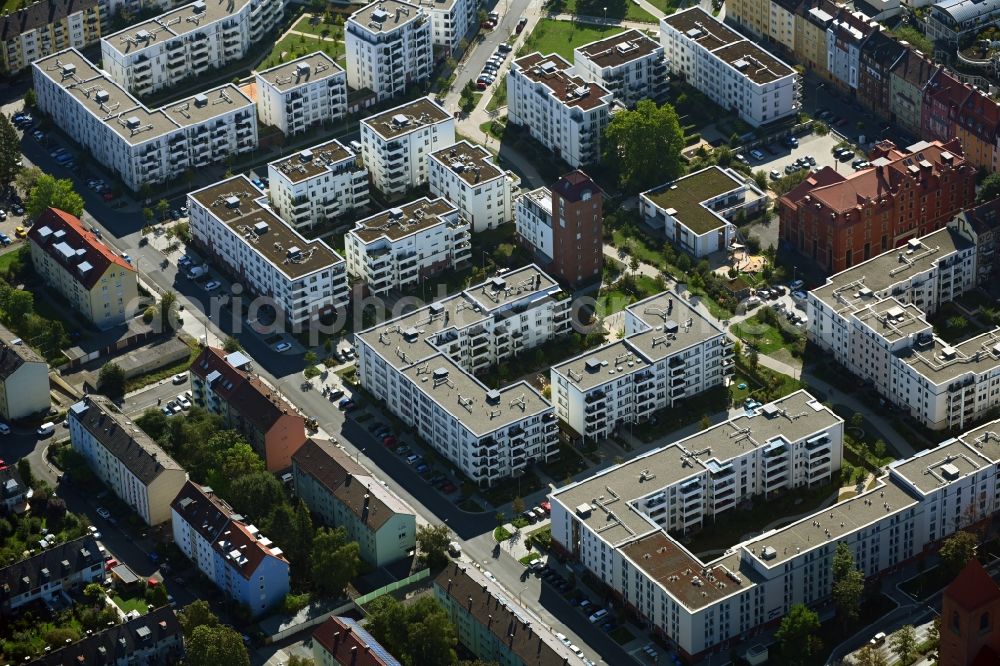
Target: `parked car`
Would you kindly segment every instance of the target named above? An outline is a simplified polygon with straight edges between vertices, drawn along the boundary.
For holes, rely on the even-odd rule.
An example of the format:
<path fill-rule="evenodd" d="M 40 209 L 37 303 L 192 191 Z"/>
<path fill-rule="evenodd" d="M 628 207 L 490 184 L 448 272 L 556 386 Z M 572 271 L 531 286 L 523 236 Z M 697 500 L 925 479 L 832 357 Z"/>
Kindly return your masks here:
<path fill-rule="evenodd" d="M 418 454 L 411 454 L 406 458 L 406 462 L 411 465 L 413 465 L 422 460 L 422 456 Z"/>
<path fill-rule="evenodd" d="M 27 237 L 27 228 L 20 226 L 15 227 L 15 236 L 22 239 Z"/>
<path fill-rule="evenodd" d="M 291 349 L 292 345 L 286 341 L 279 341 L 274 347 L 274 351 L 281 353 Z"/>
<path fill-rule="evenodd" d="M 588 619 L 590 623 L 596 624 L 602 620 L 608 615 L 608 611 L 603 608 L 592 614 Z"/>
<path fill-rule="evenodd" d="M 764 161 L 765 157 L 764 153 L 756 149 L 750 150 L 750 156 L 755 160 L 760 161 Z"/>
<path fill-rule="evenodd" d="M 801 290 L 804 285 L 804 281 L 800 279 L 796 279 L 791 282 L 788 286 L 790 290 L 794 291 Z"/>
<path fill-rule="evenodd" d="M 10 426 L 6 423 L 0 422 L 0 435 L 6 435 L 10 434 L 11 430 Z"/>
<path fill-rule="evenodd" d="M 514 31 L 518 34 L 522 33 L 526 25 L 528 20 L 526 17 L 522 17 L 518 22 Z"/>
<path fill-rule="evenodd" d="M 807 294 L 802 291 L 797 290 L 793 291 L 791 295 L 794 300 L 799 301 L 805 301 L 807 298 Z"/>
<path fill-rule="evenodd" d="M 546 516 L 550 515 L 551 511 L 551 503 L 547 500 L 543 500 L 538 506 L 545 512 Z"/>
<path fill-rule="evenodd" d="M 105 519 L 110 518 L 110 512 L 105 508 L 101 507 L 97 507 L 96 512 L 99 516 Z"/>
<path fill-rule="evenodd" d="M 52 435 L 55 431 L 55 424 L 51 422 L 45 422 L 37 428 L 36 433 L 39 437 L 47 437 Z"/>
<path fill-rule="evenodd" d="M 769 172 L 769 176 L 771 180 L 778 180 L 782 177 L 779 171 L 773 169 Z"/>
<path fill-rule="evenodd" d="M 344 398 L 338 402 L 338 408 L 344 411 L 350 411 L 354 409 L 356 405 L 352 400 L 348 398 Z"/>
<path fill-rule="evenodd" d="M 384 445 L 391 448 L 396 446 L 398 442 L 394 436 L 390 435 L 383 437 L 382 441 Z"/>
<path fill-rule="evenodd" d="M 206 291 L 211 292 L 217 289 L 221 286 L 221 282 L 216 280 L 212 280 L 206 283 L 204 287 Z"/>
<path fill-rule="evenodd" d="M 531 524 L 534 524 L 538 521 L 534 514 L 531 510 L 524 510 L 520 515 Z"/>
<path fill-rule="evenodd" d="M 411 449 L 407 445 L 403 445 L 395 449 L 395 452 L 399 455 L 406 455 L 410 453 Z"/>
<path fill-rule="evenodd" d="M 185 383 L 188 379 L 188 372 L 183 372 L 176 374 L 172 377 L 172 383 L 176 385 Z"/>
<path fill-rule="evenodd" d="M 192 403 L 185 394 L 180 394 L 176 399 L 177 403 L 181 408 L 182 410 L 186 410 L 192 408 Z"/>

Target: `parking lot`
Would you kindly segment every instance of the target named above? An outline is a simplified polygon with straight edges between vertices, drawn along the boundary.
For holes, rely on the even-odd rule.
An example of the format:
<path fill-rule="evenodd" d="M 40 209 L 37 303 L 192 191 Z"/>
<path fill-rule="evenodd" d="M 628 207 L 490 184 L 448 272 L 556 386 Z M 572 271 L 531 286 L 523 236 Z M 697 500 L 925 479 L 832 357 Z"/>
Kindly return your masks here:
<path fill-rule="evenodd" d="M 832 133 L 822 136 L 812 134 L 801 137 L 797 148 L 790 148 L 784 145 L 774 143 L 764 147 L 758 148 L 764 155 L 764 160 L 754 160 L 747 151 L 744 155 L 749 161 L 754 171 L 761 170 L 768 172 L 775 170 L 782 176 L 786 175 L 785 167 L 796 162 L 801 157 L 812 156 L 816 161 L 816 165 L 810 168 L 817 171 L 826 165 L 846 174 L 853 173 L 850 160 L 843 162 L 837 160 L 833 154 L 833 148 L 843 140 Z"/>

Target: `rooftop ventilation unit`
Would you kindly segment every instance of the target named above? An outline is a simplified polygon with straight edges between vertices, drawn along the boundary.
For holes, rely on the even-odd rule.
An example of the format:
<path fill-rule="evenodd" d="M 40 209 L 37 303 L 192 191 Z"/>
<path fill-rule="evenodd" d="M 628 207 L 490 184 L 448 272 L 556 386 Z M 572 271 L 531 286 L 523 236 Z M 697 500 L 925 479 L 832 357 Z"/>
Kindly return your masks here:
<path fill-rule="evenodd" d="M 302 256 L 302 250 L 297 246 L 293 246 L 288 249 L 286 255 L 287 259 L 292 260 L 296 260 Z"/>
<path fill-rule="evenodd" d="M 911 239 L 907 241 L 907 248 L 915 250 L 920 249 L 921 243 L 919 239 Z"/>
<path fill-rule="evenodd" d="M 448 376 L 448 370 L 443 367 L 439 367 L 433 371 L 432 376 L 435 381 L 441 381 L 445 380 Z"/>
<path fill-rule="evenodd" d="M 951 463 L 941 465 L 941 475 L 947 480 L 952 481 L 958 479 L 960 475 L 960 471 L 957 466 Z"/>
<path fill-rule="evenodd" d="M 108 91 L 102 89 L 97 91 L 95 95 L 95 99 L 99 104 L 103 104 L 109 101 L 110 96 Z"/>
<path fill-rule="evenodd" d="M 487 391 L 486 397 L 487 403 L 492 404 L 498 404 L 501 398 L 501 391 L 494 389 L 490 389 L 492 390 Z"/>
<path fill-rule="evenodd" d="M 296 65 L 295 74 L 300 77 L 308 76 L 310 73 L 310 65 L 307 63 L 300 63 Z"/>
<path fill-rule="evenodd" d="M 151 33 L 146 30 L 139 30 L 136 34 L 136 40 L 145 42 L 151 40 Z"/>
<path fill-rule="evenodd" d="M 391 119 L 392 123 L 397 127 L 404 127 L 408 125 L 410 121 L 406 115 L 402 114 L 394 114 Z"/>
<path fill-rule="evenodd" d="M 239 197 L 232 195 L 225 198 L 225 206 L 230 209 L 234 209 L 239 207 L 240 201 Z"/>
<path fill-rule="evenodd" d="M 763 548 L 761 555 L 763 559 L 767 561 L 775 559 L 777 555 L 777 551 L 771 546 L 767 546 Z"/>
<path fill-rule="evenodd" d="M 209 102 L 208 97 L 204 94 L 199 93 L 194 96 L 194 105 L 199 108 L 207 106 Z"/>
<path fill-rule="evenodd" d="M 61 68 L 61 72 L 64 77 L 68 77 L 74 75 L 76 71 L 76 65 L 71 63 L 63 64 Z"/>
<path fill-rule="evenodd" d="M 622 54 L 626 54 L 638 48 L 638 44 L 635 42 L 625 41 L 616 45 L 616 50 Z"/>
<path fill-rule="evenodd" d="M 268 232 L 269 226 L 266 221 L 261 221 L 254 224 L 253 228 L 254 232 L 258 235 L 262 235 Z"/>
<path fill-rule="evenodd" d="M 387 20 L 389 16 L 389 13 L 383 9 L 379 8 L 372 12 L 372 20 L 381 23 Z"/>
<path fill-rule="evenodd" d="M 313 157 L 313 153 L 310 149 L 306 149 L 300 152 L 300 161 L 305 162 L 310 162 Z"/>
<path fill-rule="evenodd" d="M 198 14 L 204 13 L 207 9 L 206 4 L 203 0 L 199 0 L 193 4 L 192 8 L 195 13 Z"/>
<path fill-rule="evenodd" d="M 141 123 L 140 119 L 136 116 L 132 116 L 126 119 L 126 127 L 131 130 L 139 129 Z"/>
<path fill-rule="evenodd" d="M 600 360 L 590 359 L 585 362 L 585 368 L 587 371 L 592 373 L 597 372 L 602 368 L 602 364 Z"/>

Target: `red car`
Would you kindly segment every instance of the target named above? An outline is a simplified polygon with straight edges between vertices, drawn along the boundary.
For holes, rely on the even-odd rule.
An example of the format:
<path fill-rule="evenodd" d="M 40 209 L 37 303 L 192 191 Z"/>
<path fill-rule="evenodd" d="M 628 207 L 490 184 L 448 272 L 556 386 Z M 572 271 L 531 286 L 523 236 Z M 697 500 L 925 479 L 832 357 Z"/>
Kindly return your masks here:
<path fill-rule="evenodd" d="M 115 559 L 111 559 L 106 562 L 106 571 L 111 571 L 114 567 L 118 566 L 119 562 Z"/>
<path fill-rule="evenodd" d="M 393 436 L 390 435 L 383 438 L 383 444 L 390 448 L 395 448 L 397 444 L 397 439 Z"/>
<path fill-rule="evenodd" d="M 448 494 L 455 492 L 457 488 L 452 482 L 448 481 L 441 485 L 440 489 L 443 493 Z"/>
<path fill-rule="evenodd" d="M 102 194 L 103 201 L 110 202 L 117 198 L 117 194 L 113 192 L 107 191 Z"/>
<path fill-rule="evenodd" d="M 547 500 L 543 500 L 545 501 L 540 502 L 539 507 L 544 511 L 546 515 L 550 515 L 551 511 L 551 503 Z"/>

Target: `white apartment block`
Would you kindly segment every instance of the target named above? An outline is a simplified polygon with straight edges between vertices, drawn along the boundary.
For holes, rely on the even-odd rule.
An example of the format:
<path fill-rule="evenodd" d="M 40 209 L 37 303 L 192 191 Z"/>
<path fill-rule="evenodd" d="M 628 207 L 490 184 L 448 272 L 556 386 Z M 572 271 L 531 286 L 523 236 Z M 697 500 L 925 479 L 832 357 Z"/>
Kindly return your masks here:
<path fill-rule="evenodd" d="M 452 269 L 459 269 L 468 264 L 471 258 L 470 225 L 453 205 L 441 198 L 431 199 L 425 197 L 396 208 L 392 208 L 359 221 L 344 237 L 348 275 L 362 279 L 372 294 L 383 295 L 394 289 L 405 290 L 418 286 L 424 278 Z"/>
<path fill-rule="evenodd" d="M 477 20 L 477 12 L 480 6 L 475 0 L 419 0 L 419 6 L 430 15 L 432 28 L 432 44 L 447 50 L 451 54 L 456 52 L 462 39 L 467 37 L 471 38 L 471 31 Z"/>
<path fill-rule="evenodd" d="M 683 408 L 684 400 L 722 383 L 734 371 L 733 348 L 719 324 L 698 312 L 673 292 L 664 292 L 634 304 L 626 309 L 624 337 L 554 366 L 550 371 L 553 401 L 557 416 L 588 441 L 607 437 L 623 426 L 646 421 L 658 410 L 670 407 Z"/>
<path fill-rule="evenodd" d="M 33 79 L 39 109 L 48 115 L 58 127 L 87 151 L 92 158 L 120 177 L 126 186 L 137 192 L 144 184 L 155 185 L 181 177 L 185 172 L 219 162 L 230 156 L 254 150 L 257 146 L 256 114 L 253 102 L 234 85 L 227 84 L 155 109 L 147 108 L 124 89 L 106 76 L 73 48 L 33 63 Z"/>
<path fill-rule="evenodd" d="M 322 240 L 307 240 L 266 206 L 266 199 L 243 174 L 188 194 L 189 222 L 193 240 L 211 259 L 254 295 L 272 299 L 272 304 L 294 326 L 301 326 L 345 307 L 349 300 L 345 261 Z"/>
<path fill-rule="evenodd" d="M 528 383 L 520 381 L 501 389 L 489 389 L 472 375 L 571 331 L 570 298 L 555 281 L 533 265 L 501 274 L 455 295 L 357 334 L 358 372 L 362 385 L 391 411 L 479 486 L 491 486 L 522 473 L 531 462 L 552 459 L 557 453 L 557 423 L 552 406 Z"/>
<path fill-rule="evenodd" d="M 752 215 L 764 209 L 768 202 L 767 194 L 759 189 L 753 180 L 734 170 L 711 166 L 640 194 L 640 211 L 645 222 L 658 231 L 663 230 L 667 238 L 677 248 L 697 259 L 719 251 L 728 251 L 736 236 L 737 231 L 733 221 L 741 213 Z"/>
<path fill-rule="evenodd" d="M 514 214 L 517 236 L 533 247 L 535 251 L 550 259 L 554 256 L 553 251 L 554 244 L 552 226 L 552 194 L 550 189 L 546 187 L 541 187 L 523 194 L 516 199 L 514 206 Z"/>
<path fill-rule="evenodd" d="M 520 179 L 510 171 L 503 171 L 498 167 L 492 154 L 481 146 L 463 140 L 430 154 L 429 161 L 429 186 L 432 194 L 445 198 L 457 207 L 462 215 L 471 225 L 473 231 L 479 232 L 495 228 L 513 219 L 512 199 L 520 186 Z"/>
<path fill-rule="evenodd" d="M 346 73 L 335 61 L 322 51 L 313 53 L 255 74 L 258 114 L 261 122 L 279 128 L 285 136 L 298 134 L 320 125 L 338 120 L 347 113 L 347 94 Z"/>
<path fill-rule="evenodd" d="M 553 54 L 546 56 L 536 52 L 514 60 L 507 77 L 508 123 L 526 127 L 534 138 L 575 168 L 596 162 L 600 155 L 599 145 L 602 132 L 609 122 L 613 94 L 599 84 L 589 83 L 579 76 L 572 75 L 572 66 L 559 55 Z"/>
<path fill-rule="evenodd" d="M 584 80 L 594 82 L 613 94 L 616 101 L 627 107 L 633 107 L 642 99 L 662 100 L 668 90 L 667 69 L 663 46 L 640 31 L 631 29 L 622 33 L 578 47 L 574 51 L 574 72 Z"/>
<path fill-rule="evenodd" d="M 364 164 L 369 170 L 373 185 L 385 195 L 401 194 L 428 181 L 429 155 L 455 143 L 455 125 L 453 116 L 429 97 L 424 97 L 363 119 L 360 124 L 361 151 Z"/>
<path fill-rule="evenodd" d="M 1000 460 L 1000 422 L 994 421 L 891 466 L 875 487 L 790 524 L 732 546 L 720 557 L 705 561 L 690 553 L 668 531 L 697 523 L 775 485 L 794 488 L 829 477 L 841 463 L 843 421 L 802 390 L 688 438 L 554 492 L 551 497 L 553 545 L 579 561 L 610 589 L 615 599 L 652 624 L 656 632 L 675 643 L 683 655 L 695 662 L 711 652 L 723 652 L 760 626 L 778 621 L 795 603 L 818 604 L 827 601 L 832 589 L 832 558 L 838 542 L 849 545 L 859 568 L 868 579 L 929 551 L 934 544 L 958 530 L 986 519 L 1000 508 L 997 464 Z"/>
<path fill-rule="evenodd" d="M 381 101 L 400 95 L 411 86 L 428 80 L 433 66 L 432 37 L 432 22 L 422 7 L 398 0 L 382 0 L 368 5 L 352 14 L 346 22 L 345 32 L 348 84 L 355 90 L 367 89 L 373 91 Z"/>
<path fill-rule="evenodd" d="M 202 75 L 245 57 L 283 18 L 285 0 L 198 0 L 102 38 L 102 66 L 110 78 L 139 97 L 174 86 L 191 77 Z"/>
<path fill-rule="evenodd" d="M 317 224 L 333 220 L 369 205 L 369 172 L 361 165 L 359 156 L 351 149 L 335 139 L 268 164 L 269 194 L 272 209 L 294 229 L 309 229 Z"/>
<path fill-rule="evenodd" d="M 825 285 L 808 293 L 809 338 L 859 379 L 871 383 L 887 402 L 899 406 L 926 427 L 937 430 L 952 428 L 963 429 L 1000 404 L 1000 329 L 995 329 L 951 346 L 934 335 L 933 327 L 925 319 L 943 303 L 952 301 L 976 286 L 976 246 L 954 224 L 906 244 L 828 278 Z"/>
<path fill-rule="evenodd" d="M 684 76 L 689 83 L 724 108 L 736 110 L 744 121 L 755 127 L 796 113 L 800 107 L 801 87 L 800 77 L 792 68 L 738 33 L 727 27 L 699 7 L 693 7 L 660 19 L 660 36 L 672 72 Z"/>
<path fill-rule="evenodd" d="M 111 400 L 101 395 L 92 394 L 72 406 L 66 415 L 72 448 L 81 454 L 94 474 L 125 503 L 135 510 L 146 524 L 153 526 L 170 520 L 170 503 L 187 481 L 186 471 L 135 424 L 128 419 Z"/>

